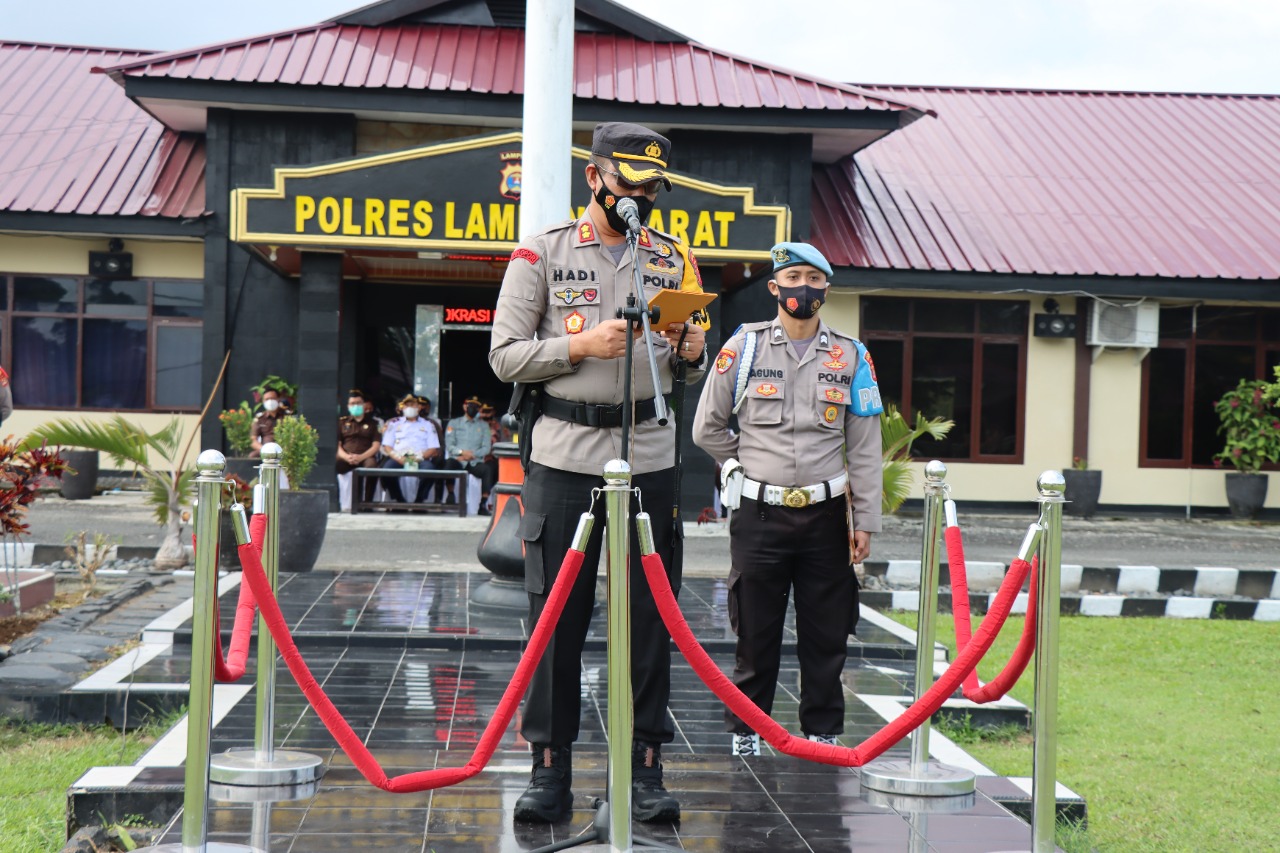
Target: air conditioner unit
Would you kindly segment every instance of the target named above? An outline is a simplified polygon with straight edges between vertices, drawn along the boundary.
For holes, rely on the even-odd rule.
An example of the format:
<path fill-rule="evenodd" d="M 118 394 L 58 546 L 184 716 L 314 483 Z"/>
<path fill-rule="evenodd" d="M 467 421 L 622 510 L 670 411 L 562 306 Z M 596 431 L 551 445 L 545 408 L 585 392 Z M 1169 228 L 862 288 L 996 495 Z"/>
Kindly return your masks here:
<path fill-rule="evenodd" d="M 1159 302 L 1145 301 L 1132 305 L 1116 305 L 1096 300 L 1092 304 L 1087 340 L 1089 346 L 1149 348 L 1157 347 L 1159 330 Z"/>

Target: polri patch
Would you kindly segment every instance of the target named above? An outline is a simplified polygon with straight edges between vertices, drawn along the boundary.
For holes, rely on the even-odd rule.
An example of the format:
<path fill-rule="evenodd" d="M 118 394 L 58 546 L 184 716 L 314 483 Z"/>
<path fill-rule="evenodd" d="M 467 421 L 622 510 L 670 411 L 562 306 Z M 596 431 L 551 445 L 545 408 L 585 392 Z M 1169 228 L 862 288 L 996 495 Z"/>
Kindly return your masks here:
<path fill-rule="evenodd" d="M 567 334 L 577 334 L 583 331 L 585 324 L 585 317 L 576 310 L 564 318 L 564 325 Z"/>
<path fill-rule="evenodd" d="M 723 348 L 719 353 L 716 360 L 716 369 L 718 374 L 723 374 L 731 369 L 737 357 L 737 353 L 731 349 Z"/>
<path fill-rule="evenodd" d="M 539 255 L 530 249 L 521 247 L 513 251 L 510 259 L 513 261 L 518 259 L 526 261 L 531 264 L 536 264 L 540 259 Z"/>
<path fill-rule="evenodd" d="M 823 416 L 826 423 L 830 424 L 835 422 L 838 416 L 838 410 L 836 406 L 832 405 L 833 406 L 827 406 Z"/>
<path fill-rule="evenodd" d="M 770 383 L 765 383 L 757 387 L 756 393 L 764 397 L 772 397 L 778 393 L 778 387 Z"/>

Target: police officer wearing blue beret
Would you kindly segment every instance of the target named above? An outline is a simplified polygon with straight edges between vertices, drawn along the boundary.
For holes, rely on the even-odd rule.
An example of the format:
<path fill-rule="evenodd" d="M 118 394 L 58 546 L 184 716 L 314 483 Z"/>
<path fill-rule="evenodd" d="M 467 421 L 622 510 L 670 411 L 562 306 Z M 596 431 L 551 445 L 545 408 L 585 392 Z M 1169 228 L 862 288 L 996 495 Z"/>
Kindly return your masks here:
<path fill-rule="evenodd" d="M 794 589 L 798 656 L 801 671 L 800 726 L 809 739 L 832 744 L 843 731 L 844 699 L 841 678 L 849 635 L 857 622 L 857 585 L 851 563 L 867 559 L 871 534 L 880 530 L 882 491 L 880 398 L 871 357 L 861 342 L 824 324 L 818 315 L 827 295 L 832 268 L 818 249 L 807 243 L 784 242 L 772 247 L 774 277 L 767 286 L 779 305 L 774 320 L 744 325 L 722 346 L 704 386 L 693 428 L 693 440 L 722 465 L 722 500 L 734 511 L 730 523 L 731 568 L 728 583 L 728 610 L 737 641 L 733 682 L 767 714 L 772 709 L 789 595 Z M 734 755 L 758 755 L 760 737 L 735 714 L 725 713 Z M 736 412 L 739 431 L 729 430 L 729 417 Z"/>

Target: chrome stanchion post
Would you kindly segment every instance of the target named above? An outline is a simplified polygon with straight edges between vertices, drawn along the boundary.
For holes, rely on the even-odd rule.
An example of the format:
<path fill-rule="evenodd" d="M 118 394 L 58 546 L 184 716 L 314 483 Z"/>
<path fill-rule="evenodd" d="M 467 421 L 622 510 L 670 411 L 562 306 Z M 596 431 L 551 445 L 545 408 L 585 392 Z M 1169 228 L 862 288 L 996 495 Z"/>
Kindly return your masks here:
<path fill-rule="evenodd" d="M 926 463 L 924 493 L 924 530 L 922 539 L 917 624 L 916 663 L 914 685 L 914 696 L 918 701 L 932 685 L 935 654 L 935 618 L 937 606 L 939 555 L 939 545 L 941 533 L 942 504 L 945 499 L 945 486 L 946 466 L 937 459 Z M 912 735 L 911 764 L 913 773 L 920 774 L 928 763 L 931 722 L 926 718 Z"/>
<path fill-rule="evenodd" d="M 1035 665 L 1032 836 L 1034 853 L 1048 853 L 1055 849 L 1054 840 L 1056 824 L 1056 747 L 1062 527 L 1065 479 L 1061 471 L 1043 472 L 1037 482 L 1041 507 L 1041 523 L 1046 529 L 1040 543 L 1037 597 L 1037 612 Z"/>
<path fill-rule="evenodd" d="M 273 761 L 274 698 L 276 646 L 260 610 L 257 629 L 257 673 L 255 727 L 255 757 L 260 764 Z M 267 520 L 263 553 L 263 569 L 273 593 L 278 591 L 280 478 L 282 449 L 277 443 L 269 442 L 263 446 L 261 453 L 262 463 L 259 468 L 260 482 L 263 487 Z"/>
<path fill-rule="evenodd" d="M 607 796 L 609 806 L 609 842 L 613 853 L 628 853 L 632 847 L 631 820 L 631 758 L 633 734 L 633 715 L 631 673 L 631 644 L 629 534 L 629 504 L 631 493 L 631 468 L 625 460 L 615 459 L 607 463 L 604 470 L 606 510 L 607 574 L 607 730 L 609 749 Z"/>
<path fill-rule="evenodd" d="M 212 780 L 225 785 L 252 786 L 299 786 L 318 779 L 322 762 L 318 756 L 295 750 L 276 750 L 273 743 L 276 658 L 277 648 L 260 610 L 257 627 L 257 650 L 255 740 L 253 749 L 232 749 L 213 757 L 211 764 Z M 282 448 L 273 441 L 263 445 L 260 481 L 254 492 L 254 511 L 268 513 L 262 561 L 264 573 L 274 595 L 278 591 L 280 481 Z M 243 507 L 236 505 L 231 508 L 238 521 L 235 527 L 239 544 L 248 544 L 248 527 Z"/>
<path fill-rule="evenodd" d="M 935 633 L 935 615 L 937 607 L 939 562 L 943 506 L 947 493 L 945 464 L 936 459 L 925 465 L 924 510 L 916 646 L 915 699 L 919 700 L 933 686 Z M 911 796 L 955 796 L 973 792 L 976 778 L 971 771 L 929 760 L 930 719 L 925 718 L 912 735 L 910 760 L 882 759 L 866 764 L 860 773 L 863 787 L 883 792 Z"/>
<path fill-rule="evenodd" d="M 184 773 L 184 794 L 181 835 L 181 845 L 167 844 L 143 849 L 140 853 L 225 853 L 254 850 L 241 844 L 207 843 L 213 687 L 214 683 L 213 646 L 215 629 L 214 604 L 217 596 L 219 537 L 222 491 L 224 487 L 225 456 L 217 450 L 202 451 L 197 461 L 195 520 L 196 540 L 193 603 L 190 678 L 187 720 L 187 748 Z"/>

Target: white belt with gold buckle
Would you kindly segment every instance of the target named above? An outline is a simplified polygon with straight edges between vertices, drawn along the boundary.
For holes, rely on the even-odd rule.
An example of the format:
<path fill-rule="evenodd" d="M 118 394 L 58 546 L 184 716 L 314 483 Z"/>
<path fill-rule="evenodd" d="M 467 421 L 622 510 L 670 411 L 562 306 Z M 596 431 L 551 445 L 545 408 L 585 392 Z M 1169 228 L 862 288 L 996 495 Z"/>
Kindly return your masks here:
<path fill-rule="evenodd" d="M 770 485 L 744 477 L 742 495 L 753 500 L 758 500 L 770 505 L 779 505 L 794 508 L 803 508 L 822 501 L 828 497 L 828 489 L 831 497 L 842 496 L 847 480 L 847 472 L 827 482 L 801 487 L 786 487 Z"/>

